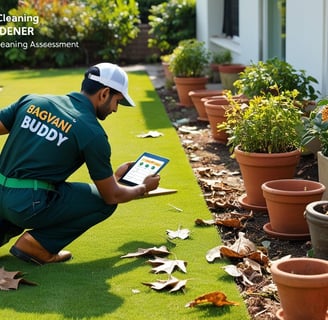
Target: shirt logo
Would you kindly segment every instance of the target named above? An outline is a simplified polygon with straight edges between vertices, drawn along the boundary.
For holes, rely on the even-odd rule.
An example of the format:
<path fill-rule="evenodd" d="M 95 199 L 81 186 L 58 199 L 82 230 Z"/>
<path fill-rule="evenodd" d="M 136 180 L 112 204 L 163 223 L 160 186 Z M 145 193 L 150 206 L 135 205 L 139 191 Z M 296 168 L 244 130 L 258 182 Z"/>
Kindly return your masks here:
<path fill-rule="evenodd" d="M 30 130 L 30 132 L 34 133 L 39 136 L 44 138 L 49 141 L 55 141 L 58 147 L 63 143 L 69 139 L 64 133 L 68 133 L 72 126 L 72 124 L 54 115 L 46 110 L 42 110 L 41 108 L 34 105 L 30 105 L 26 112 L 29 114 L 36 116 L 39 120 L 26 114 L 21 124 L 21 128 Z M 49 124 L 55 127 L 55 128 L 49 126 Z"/>

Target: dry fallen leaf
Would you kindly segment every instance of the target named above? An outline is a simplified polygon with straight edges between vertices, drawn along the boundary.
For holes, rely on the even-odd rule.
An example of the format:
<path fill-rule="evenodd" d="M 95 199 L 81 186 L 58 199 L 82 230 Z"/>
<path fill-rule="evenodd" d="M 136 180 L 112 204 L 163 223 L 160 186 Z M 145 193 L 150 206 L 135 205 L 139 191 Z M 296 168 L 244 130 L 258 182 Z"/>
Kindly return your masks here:
<path fill-rule="evenodd" d="M 11 289 L 16 290 L 17 290 L 20 283 L 31 285 L 35 286 L 37 284 L 22 278 L 23 274 L 22 272 L 18 271 L 11 272 L 5 271 L 4 267 L 0 268 L 0 290 L 7 291 Z"/>
<path fill-rule="evenodd" d="M 207 303 L 211 303 L 216 306 L 219 307 L 226 305 L 240 305 L 236 302 L 230 301 L 228 301 L 226 295 L 221 292 L 218 291 L 214 292 L 208 293 L 198 297 L 192 301 L 186 304 L 185 307 L 193 307 L 200 304 Z"/>
<path fill-rule="evenodd" d="M 268 257 L 261 251 L 257 249 L 256 245 L 251 241 L 245 237 L 244 233 L 240 232 L 239 234 L 239 238 L 230 246 L 221 245 L 211 249 L 207 252 L 206 257 L 207 262 L 213 262 L 216 258 L 220 258 L 223 256 L 228 258 L 237 259 L 248 258 L 261 264 L 268 267 L 270 261 Z"/>
<path fill-rule="evenodd" d="M 220 248 L 222 247 L 221 245 L 216 247 L 215 247 L 209 250 L 206 254 L 206 259 L 208 262 L 212 262 L 217 258 L 221 259 L 221 255 Z"/>
<path fill-rule="evenodd" d="M 239 237 L 235 242 L 230 248 L 231 250 L 236 252 L 242 255 L 248 254 L 248 253 L 256 251 L 256 245 L 251 241 L 245 237 L 245 233 L 239 231 L 238 236 Z"/>
<path fill-rule="evenodd" d="M 137 252 L 131 253 L 121 256 L 121 258 L 127 258 L 143 256 L 152 255 L 154 256 L 159 255 L 167 255 L 170 253 L 166 247 L 167 246 L 163 246 L 159 247 L 154 247 L 145 249 L 143 248 L 138 248 Z"/>
<path fill-rule="evenodd" d="M 179 229 L 175 231 L 171 230 L 166 230 L 168 237 L 171 239 L 179 238 L 185 240 L 183 239 L 187 239 L 189 237 L 190 231 L 189 229 L 180 229 L 180 226 Z"/>
<path fill-rule="evenodd" d="M 165 272 L 169 274 L 173 272 L 176 267 L 178 268 L 185 273 L 187 273 L 186 266 L 187 264 L 188 263 L 182 260 L 172 260 L 164 258 L 156 257 L 155 256 L 156 259 L 146 261 L 149 263 L 153 266 L 152 271 L 155 273 Z"/>
<path fill-rule="evenodd" d="M 149 137 L 156 138 L 164 135 L 163 134 L 163 133 L 156 131 L 149 131 L 146 133 L 137 135 L 137 137 L 141 138 L 145 138 Z"/>
<path fill-rule="evenodd" d="M 187 282 L 187 280 L 179 280 L 179 279 L 172 276 L 170 276 L 168 280 L 158 280 L 155 282 L 145 282 L 141 283 L 143 284 L 150 287 L 151 288 L 158 291 L 165 289 L 170 289 L 169 292 L 174 292 L 179 291 L 179 290 L 184 288 Z"/>
<path fill-rule="evenodd" d="M 211 226 L 215 224 L 215 221 L 212 219 L 208 220 L 200 219 L 202 218 L 198 218 L 195 220 L 195 224 L 201 226 Z"/>

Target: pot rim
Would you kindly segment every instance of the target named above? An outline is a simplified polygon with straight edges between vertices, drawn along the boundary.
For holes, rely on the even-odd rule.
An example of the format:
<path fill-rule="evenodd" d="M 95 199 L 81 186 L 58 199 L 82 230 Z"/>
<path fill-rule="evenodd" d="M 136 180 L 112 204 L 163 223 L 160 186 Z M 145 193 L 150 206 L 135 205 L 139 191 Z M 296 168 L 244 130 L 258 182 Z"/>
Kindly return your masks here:
<path fill-rule="evenodd" d="M 271 273 L 273 277 L 277 277 L 280 279 L 274 279 L 275 282 L 284 282 L 288 278 L 296 281 L 300 280 L 306 282 L 310 282 L 312 278 L 315 280 L 315 284 L 312 285 L 315 287 L 319 287 L 327 285 L 328 281 L 328 272 L 324 272 L 311 275 L 312 274 L 299 274 L 282 270 L 281 267 L 287 264 L 291 264 L 294 262 L 300 263 L 303 265 L 308 265 L 309 263 L 313 263 L 319 265 L 326 266 L 328 271 L 328 261 L 323 259 L 304 257 L 294 257 L 296 258 L 291 258 L 284 260 L 280 260 L 275 262 L 273 261 L 271 265 Z"/>
<path fill-rule="evenodd" d="M 320 200 L 318 201 L 314 201 L 306 205 L 306 209 L 304 213 L 306 217 L 309 214 L 316 217 L 321 219 L 328 220 L 328 215 L 317 211 L 315 208 L 317 205 L 326 204 L 328 205 L 328 200 Z"/>
<path fill-rule="evenodd" d="M 234 152 L 244 155 L 261 158 L 266 158 L 269 154 L 271 158 L 289 157 L 294 154 L 296 155 L 300 155 L 301 154 L 301 150 L 299 149 L 292 150 L 287 152 L 271 153 L 265 153 L 253 152 L 249 152 L 241 150 L 239 145 L 235 147 Z"/>
<path fill-rule="evenodd" d="M 268 192 L 272 194 L 282 195 L 286 195 L 286 194 L 295 196 L 300 195 L 305 195 L 303 194 L 310 195 L 314 194 L 323 193 L 326 189 L 326 187 L 321 183 L 313 180 L 297 179 L 278 179 L 276 180 L 272 180 L 264 182 L 261 186 L 261 187 L 264 192 Z M 288 183 L 289 182 L 299 185 L 299 184 L 303 184 L 306 189 L 307 186 L 307 188 L 311 187 L 311 189 L 309 190 L 304 190 L 297 188 L 296 190 L 284 188 L 280 188 L 275 186 L 276 185 Z"/>

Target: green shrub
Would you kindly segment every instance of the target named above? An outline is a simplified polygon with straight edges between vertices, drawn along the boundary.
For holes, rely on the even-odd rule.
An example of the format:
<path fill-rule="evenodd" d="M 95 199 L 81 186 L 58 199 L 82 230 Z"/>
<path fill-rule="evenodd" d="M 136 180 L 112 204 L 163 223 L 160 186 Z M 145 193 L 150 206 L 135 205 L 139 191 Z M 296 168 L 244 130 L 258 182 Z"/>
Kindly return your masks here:
<path fill-rule="evenodd" d="M 169 68 L 175 77 L 201 77 L 205 75 L 206 68 L 209 62 L 210 58 L 210 52 L 206 48 L 204 42 L 199 41 L 195 39 L 189 39 L 180 41 L 179 45 L 175 48 L 170 56 L 169 64 Z"/>
<path fill-rule="evenodd" d="M 163 2 L 165 0 L 139 0 L 138 3 L 139 10 L 141 23 L 147 24 L 149 22 L 148 17 L 150 14 L 150 10 L 153 5 L 157 5 Z"/>
<path fill-rule="evenodd" d="M 18 4 L 18 0 L 5 0 L 7 1 L 2 1 L 2 3 L 0 3 L 0 13 L 5 14 L 7 14 L 10 9 L 15 8 L 16 8 Z M 4 22 L 0 22 L 0 25 L 4 25 L 6 23 Z"/>
<path fill-rule="evenodd" d="M 276 84 L 280 91 L 292 90 L 297 89 L 299 93 L 298 99 L 303 100 L 308 100 L 306 99 L 314 100 L 318 98 L 318 93 L 311 84 L 318 83 L 318 82 L 314 77 L 306 75 L 305 70 L 297 70 L 288 63 L 277 58 L 272 58 L 265 62 L 261 61 L 253 63 L 245 68 L 244 72 L 241 72 L 238 80 L 234 84 L 238 91 L 250 98 L 259 95 L 273 93 L 271 88 L 273 88 Z"/>
<path fill-rule="evenodd" d="M 247 152 L 266 153 L 277 153 L 288 152 L 302 147 L 302 136 L 304 129 L 302 121 L 302 112 L 295 104 L 298 94 L 298 90 L 286 91 L 281 92 L 276 88 L 278 94 L 271 94 L 256 96 L 249 100 L 247 105 L 233 98 L 231 92 L 226 92 L 231 106 L 226 112 L 227 120 L 217 126 L 219 131 L 225 130 L 228 135 L 228 143 L 231 153 L 238 146 L 240 150 Z"/>
<path fill-rule="evenodd" d="M 151 28 L 149 33 L 152 35 L 148 43 L 149 47 L 157 47 L 163 55 L 170 53 L 178 46 L 179 42 L 185 39 L 196 38 L 196 0 L 172 0 L 170 1 L 164 2 L 156 6 L 152 6 L 150 10 L 149 20 L 149 24 Z"/>
<path fill-rule="evenodd" d="M 138 6 L 135 0 L 97 0 L 71 1 L 64 5 L 58 0 L 53 0 L 36 7 L 27 3 L 9 11 L 11 15 L 16 16 L 31 15 L 39 17 L 39 23 L 35 26 L 32 22 L 10 23 L 6 26 L 34 26 L 34 32 L 34 36 L 6 36 L 4 41 L 11 42 L 36 42 L 41 43 L 54 42 L 59 43 L 78 42 L 79 48 L 32 48 L 31 46 L 26 50 L 19 48 L 10 48 L 3 50 L 0 54 L 0 66 L 10 66 L 25 65 L 30 67 L 39 66 L 53 66 L 64 67 L 82 63 L 87 65 L 100 60 L 118 61 L 122 49 L 133 39 L 137 36 L 139 21 L 138 17 L 139 13 Z"/>

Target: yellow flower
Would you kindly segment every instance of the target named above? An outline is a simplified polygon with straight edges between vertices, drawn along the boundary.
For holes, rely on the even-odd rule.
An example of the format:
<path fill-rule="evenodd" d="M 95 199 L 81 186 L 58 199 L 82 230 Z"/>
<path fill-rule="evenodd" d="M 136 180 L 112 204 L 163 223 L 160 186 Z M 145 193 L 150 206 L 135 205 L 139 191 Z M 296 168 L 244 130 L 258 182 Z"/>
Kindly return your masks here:
<path fill-rule="evenodd" d="M 322 109 L 321 114 L 322 112 L 322 119 L 323 121 L 327 121 L 328 119 L 328 105 L 327 105 Z"/>

